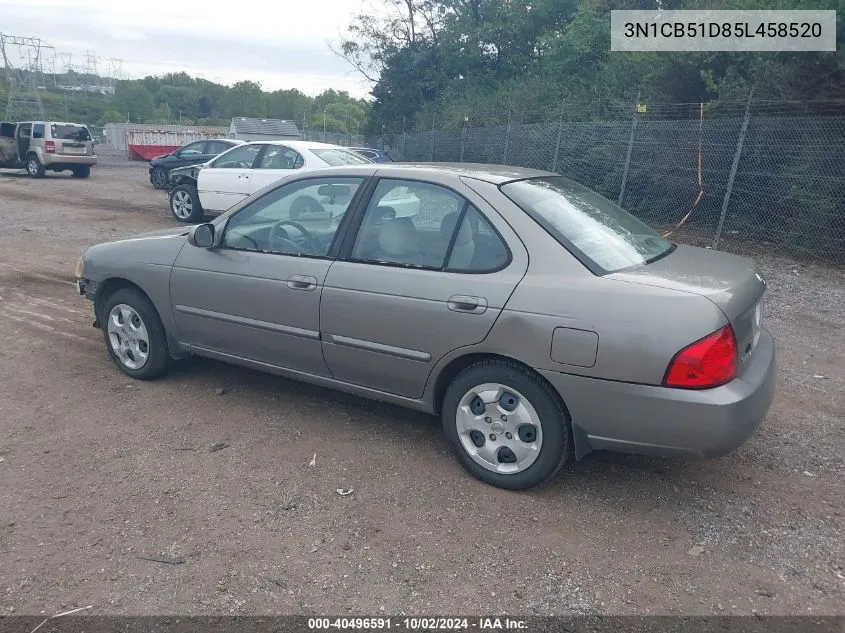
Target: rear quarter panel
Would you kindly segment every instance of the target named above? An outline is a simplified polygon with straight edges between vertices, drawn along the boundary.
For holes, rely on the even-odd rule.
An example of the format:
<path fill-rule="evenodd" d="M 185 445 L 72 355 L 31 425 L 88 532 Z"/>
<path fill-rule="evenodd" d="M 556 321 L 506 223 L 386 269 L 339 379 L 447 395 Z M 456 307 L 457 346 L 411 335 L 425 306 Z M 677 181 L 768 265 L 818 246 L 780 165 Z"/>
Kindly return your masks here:
<path fill-rule="evenodd" d="M 535 368 L 619 381 L 657 385 L 661 384 L 670 361 L 680 349 L 727 324 L 726 316 L 708 299 L 695 294 L 674 289 L 639 286 L 595 275 L 490 183 L 467 179 L 468 184 L 488 201 L 513 228 L 525 245 L 529 255 L 529 267 L 486 339 L 471 349 L 464 348 L 462 353 L 492 353 L 511 357 Z M 598 340 L 595 362 L 591 367 L 554 362 L 551 354 L 553 334 L 557 327 L 596 333 Z"/>

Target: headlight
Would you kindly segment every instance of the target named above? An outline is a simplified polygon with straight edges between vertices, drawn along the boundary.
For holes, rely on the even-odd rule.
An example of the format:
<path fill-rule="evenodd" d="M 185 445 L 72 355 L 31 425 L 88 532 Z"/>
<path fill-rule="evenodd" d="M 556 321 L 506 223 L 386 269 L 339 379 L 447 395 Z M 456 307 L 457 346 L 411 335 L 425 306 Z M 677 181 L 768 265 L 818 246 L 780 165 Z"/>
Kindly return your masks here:
<path fill-rule="evenodd" d="M 75 267 L 74 275 L 77 279 L 82 278 L 84 273 L 84 261 L 83 257 L 80 257 Z"/>

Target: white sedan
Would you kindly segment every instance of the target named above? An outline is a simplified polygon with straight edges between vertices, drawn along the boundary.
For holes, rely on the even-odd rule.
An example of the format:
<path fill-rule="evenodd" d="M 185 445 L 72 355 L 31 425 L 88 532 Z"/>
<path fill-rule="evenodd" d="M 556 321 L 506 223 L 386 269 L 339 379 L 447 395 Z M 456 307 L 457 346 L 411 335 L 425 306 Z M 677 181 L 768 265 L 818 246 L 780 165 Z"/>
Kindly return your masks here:
<path fill-rule="evenodd" d="M 202 165 L 172 170 L 170 180 L 170 210 L 174 217 L 181 222 L 200 222 L 206 212 L 222 213 L 246 198 L 282 178 L 291 174 L 325 167 L 368 164 L 373 162 L 341 146 L 305 141 L 261 141 L 247 143 L 234 147 Z M 414 195 L 397 191 L 390 205 L 396 216 L 415 215 L 419 210 L 419 201 Z M 332 217 L 331 206 L 338 202 L 332 197 L 316 197 L 300 213 L 321 215 L 324 211 Z"/>

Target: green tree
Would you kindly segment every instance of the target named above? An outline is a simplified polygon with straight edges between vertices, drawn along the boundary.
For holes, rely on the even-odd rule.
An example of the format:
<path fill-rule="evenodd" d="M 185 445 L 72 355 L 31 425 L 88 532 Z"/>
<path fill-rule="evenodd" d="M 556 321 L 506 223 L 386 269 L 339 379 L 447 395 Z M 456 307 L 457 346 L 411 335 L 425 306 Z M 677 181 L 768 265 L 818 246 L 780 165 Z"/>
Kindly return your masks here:
<path fill-rule="evenodd" d="M 113 109 L 117 110 L 125 114 L 130 121 L 139 121 L 144 122 L 150 120 L 154 115 L 154 110 L 155 106 L 153 96 L 149 89 L 146 86 L 144 82 L 119 82 L 112 104 Z"/>
<path fill-rule="evenodd" d="M 261 117 L 266 116 L 266 105 L 263 92 L 259 83 L 251 81 L 245 80 L 236 83 L 227 91 L 226 98 L 226 112 L 231 116 Z"/>

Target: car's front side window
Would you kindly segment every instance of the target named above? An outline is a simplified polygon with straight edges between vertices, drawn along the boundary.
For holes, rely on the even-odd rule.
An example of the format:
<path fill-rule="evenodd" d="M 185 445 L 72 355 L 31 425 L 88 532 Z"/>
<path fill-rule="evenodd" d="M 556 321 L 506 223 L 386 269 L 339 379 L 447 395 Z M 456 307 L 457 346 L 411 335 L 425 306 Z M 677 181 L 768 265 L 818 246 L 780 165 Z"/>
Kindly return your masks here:
<path fill-rule="evenodd" d="M 197 142 L 185 146 L 179 151 L 179 155 L 183 157 L 189 157 L 193 155 L 198 155 L 202 154 L 203 147 L 205 143 L 203 142 Z"/>
<path fill-rule="evenodd" d="M 246 144 L 234 148 L 220 156 L 211 163 L 211 167 L 220 169 L 231 168 L 240 168 L 251 169 L 260 151 L 262 146 L 257 144 L 252 145 Z"/>
<path fill-rule="evenodd" d="M 281 254 L 323 257 L 327 255 L 343 218 L 347 211 L 355 192 L 365 179 L 361 177 L 326 177 L 303 180 L 282 186 L 268 193 L 242 209 L 228 220 L 220 246 L 233 249 Z"/>

